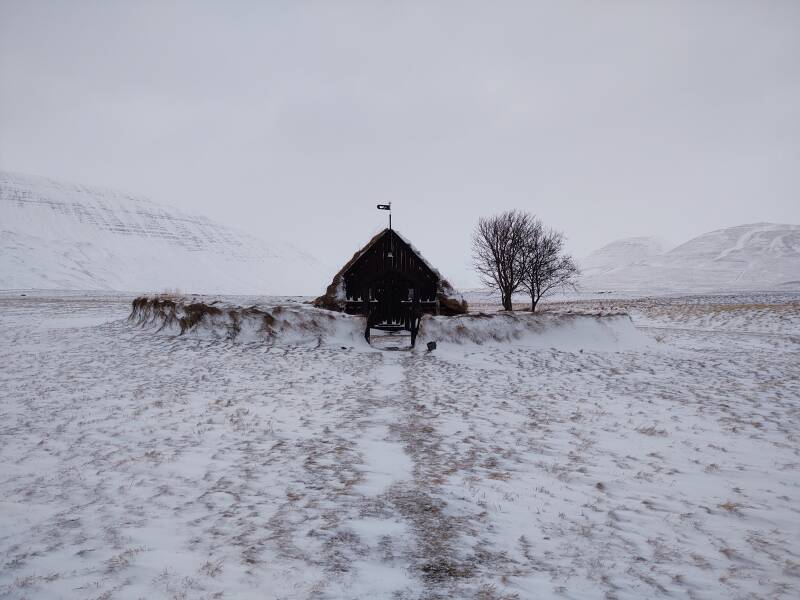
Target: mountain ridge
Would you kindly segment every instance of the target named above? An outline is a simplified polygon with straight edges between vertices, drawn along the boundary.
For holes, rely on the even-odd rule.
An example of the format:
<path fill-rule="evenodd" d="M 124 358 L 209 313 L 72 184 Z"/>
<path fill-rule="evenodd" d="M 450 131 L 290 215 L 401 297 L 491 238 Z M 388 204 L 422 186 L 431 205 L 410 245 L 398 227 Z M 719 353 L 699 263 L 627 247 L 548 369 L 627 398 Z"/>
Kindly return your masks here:
<path fill-rule="evenodd" d="M 158 291 L 177 288 L 199 293 L 222 293 L 313 294 L 323 286 L 328 270 L 313 256 L 283 241 L 266 242 L 252 235 L 215 222 L 201 214 L 189 212 L 155 202 L 143 196 L 106 188 L 63 182 L 45 177 L 0 171 L 0 289 L 98 289 L 128 291 Z"/>
<path fill-rule="evenodd" d="M 695 291 L 703 292 L 749 290 L 782 290 L 800 288 L 800 225 L 761 222 L 716 229 L 697 236 L 663 252 L 653 254 L 636 261 L 601 261 L 609 255 L 603 250 L 625 240 L 613 242 L 592 253 L 581 262 L 583 269 L 581 283 L 583 290 L 688 292 Z"/>

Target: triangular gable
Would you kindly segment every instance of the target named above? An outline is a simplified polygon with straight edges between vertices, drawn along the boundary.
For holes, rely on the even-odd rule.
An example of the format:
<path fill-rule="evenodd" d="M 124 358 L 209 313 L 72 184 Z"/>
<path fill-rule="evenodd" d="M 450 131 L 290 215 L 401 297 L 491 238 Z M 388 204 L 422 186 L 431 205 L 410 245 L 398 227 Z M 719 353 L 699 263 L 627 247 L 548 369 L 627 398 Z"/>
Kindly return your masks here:
<path fill-rule="evenodd" d="M 407 266 L 403 268 L 405 275 L 415 280 L 422 276 L 422 281 L 436 286 L 441 278 L 439 272 L 432 267 L 409 242 L 396 231 L 387 228 L 371 239 L 341 271 L 346 280 L 352 277 L 361 277 L 365 276 L 364 269 L 368 270 L 375 267 L 376 261 L 380 265 L 379 271 L 384 272 L 383 252 L 394 248 L 396 261 L 399 256 L 406 256 L 406 261 L 411 260 L 418 270 L 417 274 L 408 271 Z M 387 272 L 394 271 L 396 267 L 386 269 Z"/>
<path fill-rule="evenodd" d="M 341 311 L 347 299 L 344 288 L 344 277 L 358 262 L 364 256 L 386 235 L 391 232 L 395 235 L 433 276 L 436 280 L 437 294 L 440 304 L 447 307 L 448 314 L 459 314 L 467 311 L 467 305 L 463 298 L 455 292 L 449 282 L 442 277 L 440 272 L 432 266 L 413 244 L 396 230 L 385 228 L 378 232 L 360 249 L 354 254 L 336 274 L 324 294 L 313 301 L 316 306 Z"/>

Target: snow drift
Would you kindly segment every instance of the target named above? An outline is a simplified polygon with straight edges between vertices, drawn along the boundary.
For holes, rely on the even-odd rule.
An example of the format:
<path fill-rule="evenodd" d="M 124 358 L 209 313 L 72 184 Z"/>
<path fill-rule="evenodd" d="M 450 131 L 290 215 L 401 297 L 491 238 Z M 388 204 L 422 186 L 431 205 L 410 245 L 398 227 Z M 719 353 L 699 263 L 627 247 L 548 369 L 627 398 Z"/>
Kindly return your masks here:
<path fill-rule="evenodd" d="M 494 314 L 473 313 L 465 315 L 450 317 L 426 316 L 422 320 L 418 337 L 418 347 L 424 349 L 427 341 L 462 345 L 507 344 L 536 348 L 575 352 L 584 350 L 601 351 L 622 351 L 643 349 L 651 345 L 652 341 L 636 328 L 627 314 L 546 314 L 500 313 Z"/>

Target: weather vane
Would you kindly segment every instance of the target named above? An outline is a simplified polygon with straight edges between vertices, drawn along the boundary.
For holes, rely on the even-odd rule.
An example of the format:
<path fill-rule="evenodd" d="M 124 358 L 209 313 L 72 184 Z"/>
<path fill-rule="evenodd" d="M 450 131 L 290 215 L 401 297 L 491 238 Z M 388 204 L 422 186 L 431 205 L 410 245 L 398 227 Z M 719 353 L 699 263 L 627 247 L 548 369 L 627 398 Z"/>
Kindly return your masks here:
<path fill-rule="evenodd" d="M 389 204 L 379 204 L 377 205 L 377 209 L 381 210 L 385 210 L 389 211 L 389 227 L 390 231 L 392 229 L 391 210 L 391 202 L 387 203 Z"/>

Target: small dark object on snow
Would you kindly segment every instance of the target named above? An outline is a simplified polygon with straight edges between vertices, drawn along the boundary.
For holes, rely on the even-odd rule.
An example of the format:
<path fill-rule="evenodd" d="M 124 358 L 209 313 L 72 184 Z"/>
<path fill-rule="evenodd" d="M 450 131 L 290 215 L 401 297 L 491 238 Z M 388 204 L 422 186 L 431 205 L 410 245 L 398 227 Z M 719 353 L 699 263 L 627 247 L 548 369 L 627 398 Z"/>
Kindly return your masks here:
<path fill-rule="evenodd" d="M 427 343 L 427 351 L 430 352 L 431 352 L 437 348 L 437 345 L 435 341 L 431 341 Z"/>
<path fill-rule="evenodd" d="M 27 295 L 25 294 L 20 294 L 20 296 L 24 297 Z"/>

